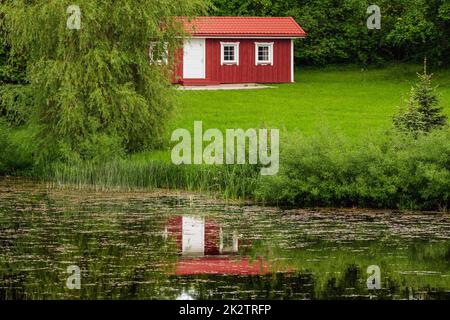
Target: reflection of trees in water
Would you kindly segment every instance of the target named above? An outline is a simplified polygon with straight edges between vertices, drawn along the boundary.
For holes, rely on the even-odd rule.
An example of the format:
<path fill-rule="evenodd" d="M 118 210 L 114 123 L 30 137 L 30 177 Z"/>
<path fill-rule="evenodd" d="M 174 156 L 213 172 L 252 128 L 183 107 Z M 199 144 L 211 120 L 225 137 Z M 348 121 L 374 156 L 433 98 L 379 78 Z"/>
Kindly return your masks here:
<path fill-rule="evenodd" d="M 164 239 L 160 232 L 164 222 L 162 219 L 153 219 L 142 214 L 124 213 L 124 205 L 111 205 L 106 208 L 102 206 L 97 207 L 92 204 L 61 210 L 56 205 L 36 213 L 32 209 L 16 214 L 12 212 L 0 212 L 0 220 L 2 224 L 2 236 L 0 258 L 0 300 L 13 299 L 110 298 L 132 298 L 167 297 L 172 294 L 165 275 L 172 270 L 177 257 L 174 244 Z M 65 286 L 68 275 L 65 269 L 70 265 L 78 265 L 82 271 L 81 290 L 68 290 Z M 6 213 L 13 216 L 6 219 Z"/>
<path fill-rule="evenodd" d="M 392 299 L 394 295 L 399 293 L 397 284 L 388 278 L 384 278 L 383 288 L 379 290 L 368 290 L 366 282 L 368 275 L 361 268 L 354 264 L 350 264 L 345 269 L 341 278 L 333 276 L 327 279 L 325 289 L 320 294 L 320 298 L 329 300 L 332 299 L 359 299 L 363 298 L 380 299 Z"/>
<path fill-rule="evenodd" d="M 240 276 L 222 275 L 224 276 L 211 275 L 175 277 L 171 280 L 175 283 L 180 295 L 184 292 L 189 292 L 191 298 L 198 299 L 311 299 L 365 299 L 369 298 L 380 299 L 391 299 L 398 291 L 398 286 L 388 280 L 388 289 L 385 289 L 369 292 L 366 286 L 366 277 L 356 265 L 349 265 L 343 272 L 343 276 L 339 278 L 333 276 L 320 280 L 327 284 L 323 289 L 317 288 L 317 278 L 311 273 L 306 272 L 284 273 L 278 273 L 266 275 Z"/>
<path fill-rule="evenodd" d="M 430 299 L 435 298 L 450 298 L 447 292 L 450 287 L 450 243 L 437 237 L 424 240 L 397 237 L 388 230 L 382 232 L 384 241 L 362 240 L 347 240 L 349 227 L 333 226 L 334 222 L 318 220 L 319 224 L 308 224 L 312 219 L 306 215 L 293 220 L 275 213 L 256 212 L 231 214 L 221 208 L 210 216 L 216 223 L 205 222 L 206 233 L 219 254 L 224 253 L 236 260 L 263 260 L 268 263 L 270 274 L 248 275 L 212 275 L 176 276 L 176 264 L 181 258 L 180 247 L 175 237 L 163 233 L 173 212 L 182 213 L 178 206 L 174 209 L 170 199 L 154 200 L 112 198 L 102 199 L 89 199 L 76 195 L 67 200 L 61 196 L 28 193 L 0 200 L 0 299 L 123 298 L 131 299 L 174 298 L 186 295 L 197 298 L 236 299 L 264 298 L 269 299 L 337 299 L 378 298 L 389 299 L 393 297 Z M 368 292 L 366 285 L 366 267 L 380 262 L 383 290 Z M 66 267 L 73 264 L 82 268 L 82 291 L 70 291 L 65 288 Z M 433 271 L 435 276 L 415 274 L 415 271 Z M 366 222 L 361 224 L 361 235 L 366 235 Z M 437 221 L 435 225 L 445 232 L 445 225 Z"/>
<path fill-rule="evenodd" d="M 238 276 L 232 275 L 214 275 L 184 276 L 172 277 L 171 281 L 173 281 L 180 292 L 190 292 L 194 299 L 299 299 L 309 299 L 314 298 L 314 288 L 315 290 L 314 277 L 308 273 L 298 273 L 294 274 L 282 273 L 276 273 L 267 275 Z"/>
<path fill-rule="evenodd" d="M 420 289 L 405 288 L 400 279 L 394 279 L 389 276 L 383 278 L 383 288 L 379 290 L 368 290 L 366 285 L 367 275 L 364 269 L 354 264 L 350 264 L 340 273 L 341 277 L 333 275 L 327 276 L 319 280 L 314 274 L 307 272 L 277 273 L 266 275 L 239 276 L 221 275 L 172 276 L 170 280 L 180 296 L 188 292 L 189 298 L 196 299 L 318 299 L 336 300 L 357 299 L 380 299 L 384 300 L 399 299 L 450 299 L 450 293 L 427 286 Z M 319 288 L 318 282 L 327 283 L 323 288 Z"/>

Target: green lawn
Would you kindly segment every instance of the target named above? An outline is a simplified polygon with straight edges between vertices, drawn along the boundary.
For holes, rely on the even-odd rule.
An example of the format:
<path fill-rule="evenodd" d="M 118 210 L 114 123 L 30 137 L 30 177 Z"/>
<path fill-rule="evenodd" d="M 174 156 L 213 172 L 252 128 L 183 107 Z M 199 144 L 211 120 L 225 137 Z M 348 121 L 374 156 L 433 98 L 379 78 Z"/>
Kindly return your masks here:
<path fill-rule="evenodd" d="M 361 68 L 350 66 L 330 67 L 325 69 L 307 68 L 298 70 L 296 74 L 296 83 L 277 85 L 275 89 L 240 91 L 190 91 L 180 92 L 179 104 L 169 128 L 171 133 L 174 128 L 183 128 L 192 129 L 194 120 L 202 120 L 205 128 L 218 128 L 222 130 L 229 128 L 247 128 L 270 127 L 277 128 L 289 133 L 298 131 L 308 135 L 323 128 L 340 131 L 352 138 L 364 137 L 372 132 L 390 128 L 391 119 L 398 105 L 402 104 L 416 78 L 416 72 L 421 71 L 421 66 L 413 65 L 394 65 L 382 68 L 371 68 L 363 72 Z M 450 70 L 435 72 L 435 84 L 440 86 L 441 101 L 446 113 L 450 115 Z"/>

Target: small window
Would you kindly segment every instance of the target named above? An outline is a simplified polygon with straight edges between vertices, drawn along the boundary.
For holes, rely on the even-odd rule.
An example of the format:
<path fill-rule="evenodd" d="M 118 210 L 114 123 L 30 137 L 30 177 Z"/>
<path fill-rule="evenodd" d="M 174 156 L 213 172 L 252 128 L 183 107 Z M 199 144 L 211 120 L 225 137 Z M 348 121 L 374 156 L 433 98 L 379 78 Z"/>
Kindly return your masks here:
<path fill-rule="evenodd" d="M 168 62 L 168 43 L 154 42 L 150 43 L 149 54 L 150 62 L 153 64 L 167 64 Z"/>
<path fill-rule="evenodd" d="M 224 46 L 224 62 L 234 62 L 236 61 L 235 54 L 235 47 L 233 46 Z"/>
<path fill-rule="evenodd" d="M 226 43 L 222 42 L 221 45 L 221 65 L 239 65 L 239 43 Z"/>
<path fill-rule="evenodd" d="M 256 65 L 273 65 L 273 43 L 255 43 L 256 47 L 255 54 L 255 61 Z"/>

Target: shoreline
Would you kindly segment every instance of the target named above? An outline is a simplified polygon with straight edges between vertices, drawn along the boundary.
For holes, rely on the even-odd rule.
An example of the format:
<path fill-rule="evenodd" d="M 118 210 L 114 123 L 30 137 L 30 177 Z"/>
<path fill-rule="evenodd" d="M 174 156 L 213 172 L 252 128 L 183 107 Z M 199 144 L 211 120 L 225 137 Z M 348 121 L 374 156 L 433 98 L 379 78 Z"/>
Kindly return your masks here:
<path fill-rule="evenodd" d="M 247 207 L 259 207 L 267 209 L 278 210 L 284 213 L 296 211 L 301 214 L 303 211 L 335 214 L 348 214 L 359 213 L 380 215 L 381 214 L 398 214 L 403 216 L 420 214 L 425 215 L 446 215 L 450 214 L 450 210 L 413 210 L 393 208 L 348 207 L 322 207 L 318 206 L 310 207 L 301 207 L 286 205 L 279 205 L 260 202 L 249 199 L 245 199 L 223 198 L 219 193 L 211 194 L 200 191 L 191 191 L 180 189 L 157 188 L 151 189 L 130 189 L 119 187 L 111 188 L 89 185 L 61 184 L 57 182 L 47 181 L 43 181 L 38 178 L 18 176 L 2 176 L 0 179 L 0 194 L 4 187 L 3 182 L 7 182 L 28 184 L 39 185 L 54 194 L 66 192 L 70 194 L 74 192 L 83 192 L 80 196 L 87 195 L 93 197 L 105 196 L 110 195 L 120 196 L 120 198 L 140 198 L 144 196 L 147 198 L 177 198 L 181 201 L 186 202 L 190 201 L 194 206 L 196 202 L 200 201 L 207 204 L 217 205 Z"/>

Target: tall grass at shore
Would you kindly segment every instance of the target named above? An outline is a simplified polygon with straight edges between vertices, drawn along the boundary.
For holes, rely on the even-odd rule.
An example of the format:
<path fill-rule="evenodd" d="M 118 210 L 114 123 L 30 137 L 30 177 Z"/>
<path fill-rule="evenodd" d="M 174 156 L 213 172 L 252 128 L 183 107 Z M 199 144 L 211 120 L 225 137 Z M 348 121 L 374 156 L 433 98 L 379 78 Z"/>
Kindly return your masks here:
<path fill-rule="evenodd" d="M 251 198 L 257 185 L 259 172 L 256 167 L 247 165 L 207 166 L 209 165 L 193 166 L 184 165 L 178 166 L 164 160 L 150 159 L 138 158 L 118 159 L 102 163 L 81 162 L 76 164 L 68 164 L 56 163 L 41 169 L 38 175 L 42 180 L 51 181 L 58 185 L 70 185 L 81 188 L 88 187 L 106 191 L 117 190 L 135 190 L 172 189 L 210 193 L 216 193 L 226 198 L 241 199 Z"/>

